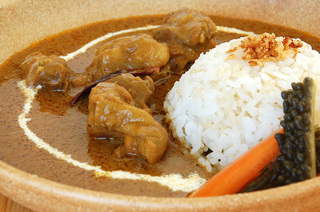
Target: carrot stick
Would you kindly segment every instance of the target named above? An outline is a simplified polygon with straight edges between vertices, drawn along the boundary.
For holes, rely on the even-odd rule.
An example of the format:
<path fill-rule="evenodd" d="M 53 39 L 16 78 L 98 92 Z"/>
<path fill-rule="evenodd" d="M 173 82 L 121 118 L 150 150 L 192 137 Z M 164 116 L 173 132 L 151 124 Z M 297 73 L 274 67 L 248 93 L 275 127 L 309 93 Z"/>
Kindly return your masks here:
<path fill-rule="evenodd" d="M 238 192 L 242 189 L 249 183 L 257 177 L 258 177 L 263 168 L 271 162 L 276 156 L 280 154 L 278 144 L 274 136 L 277 133 L 283 133 L 283 129 L 280 129 L 264 140 L 249 150 L 229 165 L 220 171 L 210 179 L 202 186 L 196 191 L 190 194 L 188 197 L 199 197 L 216 196 L 228 194 L 233 194 Z"/>

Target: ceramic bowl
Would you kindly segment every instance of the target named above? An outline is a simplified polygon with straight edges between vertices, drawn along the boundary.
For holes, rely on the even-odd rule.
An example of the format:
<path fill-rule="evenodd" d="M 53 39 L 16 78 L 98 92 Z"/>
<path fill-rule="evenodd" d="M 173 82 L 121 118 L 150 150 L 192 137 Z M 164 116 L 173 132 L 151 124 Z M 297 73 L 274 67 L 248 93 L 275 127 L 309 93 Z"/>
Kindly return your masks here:
<path fill-rule="evenodd" d="M 318 10 L 320 6 L 320 1 L 305 1 L 293 0 L 289 1 L 271 0 L 180 0 L 173 1 L 169 0 L 119 0 L 115 1 L 107 0 L 82 1 L 78 0 L 61 1 L 40 0 L 0 0 L 0 64 L 4 62 L 7 58 L 16 52 L 25 48 L 31 44 L 48 36 L 65 30 L 74 28 L 94 22 L 110 19 L 151 14 L 165 14 L 171 11 L 186 7 L 202 11 L 206 14 L 254 20 L 286 26 L 307 32 L 320 38 L 319 24 L 320 14 Z M 78 210 L 91 211 L 101 211 L 105 210 L 122 211 L 242 211 L 314 211 L 320 207 L 320 178 L 313 179 L 279 188 L 256 192 L 205 198 L 161 198 L 126 196 L 92 191 L 57 183 L 23 172 L 0 161 L 0 190 L 4 195 L 33 210 L 40 211 L 74 211 Z"/>

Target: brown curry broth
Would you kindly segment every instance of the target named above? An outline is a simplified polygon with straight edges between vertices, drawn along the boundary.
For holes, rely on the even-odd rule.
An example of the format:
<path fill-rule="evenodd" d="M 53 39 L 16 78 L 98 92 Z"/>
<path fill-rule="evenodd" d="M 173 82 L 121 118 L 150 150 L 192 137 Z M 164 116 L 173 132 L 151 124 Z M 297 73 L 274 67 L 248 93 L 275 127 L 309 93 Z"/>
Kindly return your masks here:
<path fill-rule="evenodd" d="M 14 55 L 0 67 L 0 120 L 0 159 L 5 162 L 19 169 L 53 181 L 92 190 L 132 195 L 165 196 L 180 197 L 185 196 L 186 192 L 172 192 L 167 188 L 154 183 L 126 180 L 116 180 L 104 177 L 96 178 L 92 172 L 83 170 L 56 158 L 45 151 L 38 148 L 26 138 L 18 124 L 17 117 L 21 113 L 25 98 L 16 84 L 25 75 L 19 70 L 19 65 L 30 52 L 39 51 L 45 54 L 65 55 L 74 51 L 90 41 L 107 33 L 129 28 L 133 28 L 150 24 L 161 24 L 162 16 L 154 17 L 139 17 L 108 21 L 96 23 L 49 37 Z M 87 100 L 83 99 L 75 106 L 71 108 L 67 106 L 76 90 L 72 90 L 69 94 L 54 93 L 41 90 L 33 104 L 30 116 L 33 120 L 28 123 L 29 128 L 50 145 L 70 155 L 75 159 L 93 165 L 101 166 L 105 170 L 121 170 L 154 175 L 179 173 L 186 177 L 192 172 L 197 171 L 203 178 L 208 178 L 212 175 L 204 171 L 192 157 L 183 154 L 181 145 L 171 138 L 168 149 L 162 161 L 152 166 L 139 158 L 117 158 L 112 155 L 113 150 L 120 144 L 116 140 L 92 139 L 87 135 L 85 125 L 87 117 Z M 216 17 L 212 17 L 217 25 L 233 27 L 257 33 L 272 32 L 279 36 L 285 36 L 298 37 L 312 45 L 314 49 L 320 50 L 319 39 L 307 35 L 301 32 L 280 27 L 251 21 L 245 21 Z M 178 73 L 165 80 L 157 82 L 156 93 L 149 99 L 148 104 L 152 109 L 157 120 L 164 124 L 164 112 L 162 106 L 165 95 L 180 76 Z M 93 56 L 93 49 L 77 57 L 68 64 L 73 71 L 80 72 L 91 63 Z M 240 37 L 238 35 L 219 32 L 215 38 L 216 44 Z"/>

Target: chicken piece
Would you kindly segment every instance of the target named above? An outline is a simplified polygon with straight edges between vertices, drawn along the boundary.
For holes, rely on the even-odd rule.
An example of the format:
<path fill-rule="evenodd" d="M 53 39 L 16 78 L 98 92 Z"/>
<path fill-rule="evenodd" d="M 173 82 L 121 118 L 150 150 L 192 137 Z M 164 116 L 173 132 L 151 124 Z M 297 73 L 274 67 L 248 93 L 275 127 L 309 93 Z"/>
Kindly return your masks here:
<path fill-rule="evenodd" d="M 164 44 L 168 45 L 170 52 L 170 60 L 169 64 L 172 71 L 180 71 L 185 67 L 187 63 L 195 61 L 200 55 L 200 53 L 205 52 L 214 47 L 215 45 L 212 39 L 216 33 L 216 27 L 212 20 L 208 17 L 197 11 L 187 9 L 183 9 L 178 11 L 173 12 L 167 16 L 166 16 L 162 25 L 154 30 L 153 35 L 155 39 Z"/>
<path fill-rule="evenodd" d="M 130 93 L 132 97 L 136 107 L 140 108 L 148 112 L 149 113 L 151 113 L 151 109 L 146 105 L 146 103 L 148 99 L 152 94 L 154 92 L 155 88 L 153 81 L 149 76 L 146 76 L 143 81 L 140 77 L 135 77 L 131 74 L 123 74 L 121 75 L 113 78 L 109 80 L 108 81 L 108 82 L 112 82 L 117 84 L 125 88 Z"/>
<path fill-rule="evenodd" d="M 92 88 L 89 98 L 89 114 L 87 124 L 87 130 L 90 135 L 96 137 L 120 136 L 124 137 L 124 145 L 118 148 L 116 152 L 119 156 L 128 155 L 139 155 L 151 164 L 159 162 L 166 150 L 168 142 L 168 135 L 165 129 L 150 115 L 146 109 L 145 101 L 148 99 L 152 92 L 153 86 L 153 81 L 148 76 L 146 80 L 139 79 L 129 74 L 121 75 L 118 79 L 115 78 L 110 81 L 99 83 L 96 87 Z M 128 87 L 128 83 L 131 79 L 133 86 Z"/>
<path fill-rule="evenodd" d="M 93 61 L 91 65 L 87 68 L 85 73 L 77 77 L 72 80 L 72 84 L 75 86 L 81 86 L 98 79 L 106 75 L 116 71 L 123 70 L 130 70 L 134 69 L 139 70 L 152 69 L 150 68 L 165 66 L 169 59 L 169 50 L 167 46 L 158 42 L 151 37 L 153 36 L 146 34 L 141 34 L 137 35 L 127 36 L 121 37 L 106 43 L 95 51 L 95 56 Z"/>
<path fill-rule="evenodd" d="M 155 89 L 154 83 L 150 77 L 147 75 L 143 81 L 140 77 L 135 77 L 132 75 L 127 73 L 113 78 L 106 82 L 114 83 L 121 86 L 118 87 L 117 93 L 120 93 L 124 89 L 126 90 L 123 94 L 129 92 L 130 96 L 124 96 L 123 95 L 124 99 L 120 101 L 124 101 L 136 107 L 144 110 L 149 113 L 151 113 L 151 109 L 147 107 L 146 102 L 150 96 L 151 96 Z M 94 123 L 90 116 L 90 112 L 89 113 L 89 119 L 87 126 L 87 130 L 91 136 L 96 137 L 119 137 L 119 133 L 114 132 L 107 129 L 108 128 L 100 127 L 90 123 Z M 106 89 L 100 85 L 98 86 L 99 90 L 99 94 L 104 92 Z M 90 104 L 89 105 L 89 111 L 90 111 Z M 90 102 L 90 96 L 88 101 Z"/>
<path fill-rule="evenodd" d="M 67 91 L 69 88 L 71 71 L 67 65 L 66 60 L 62 59 L 55 55 L 46 56 L 39 52 L 34 52 L 26 57 L 25 61 L 20 65 L 21 69 L 27 73 L 26 82 L 27 86 L 37 86 L 39 85 L 50 88 L 57 91 Z"/>

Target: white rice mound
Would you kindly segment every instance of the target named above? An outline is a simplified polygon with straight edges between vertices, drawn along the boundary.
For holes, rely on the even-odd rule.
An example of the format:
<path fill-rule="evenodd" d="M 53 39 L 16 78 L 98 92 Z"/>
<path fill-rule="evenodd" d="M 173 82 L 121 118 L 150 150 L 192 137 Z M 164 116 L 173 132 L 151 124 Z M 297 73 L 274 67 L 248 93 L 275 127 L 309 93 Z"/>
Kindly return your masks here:
<path fill-rule="evenodd" d="M 167 113 L 166 117 L 174 136 L 188 148 L 190 149 L 190 153 L 198 159 L 198 163 L 206 167 L 207 171 L 218 170 L 226 166 L 259 142 L 280 128 L 280 121 L 283 115 L 282 106 L 281 91 L 291 89 L 291 82 L 303 81 L 306 76 L 312 77 L 317 85 L 317 93 L 316 108 L 320 108 L 320 54 L 312 49 L 310 45 L 303 42 L 303 46 L 299 48 L 296 56 L 292 55 L 281 61 L 266 61 L 263 66 L 250 66 L 248 62 L 241 59 L 243 52 L 242 47 L 233 53 L 237 57 L 233 59 L 227 58 L 230 54 L 225 52 L 241 44 L 243 37 L 217 46 L 213 49 L 199 57 L 190 69 L 175 83 L 173 88 L 168 94 L 164 103 L 164 108 Z M 316 114 L 316 123 L 320 124 L 320 110 Z M 209 148 L 213 151 L 205 156 L 203 154 Z M 280 37 L 276 39 L 284 39 Z"/>

